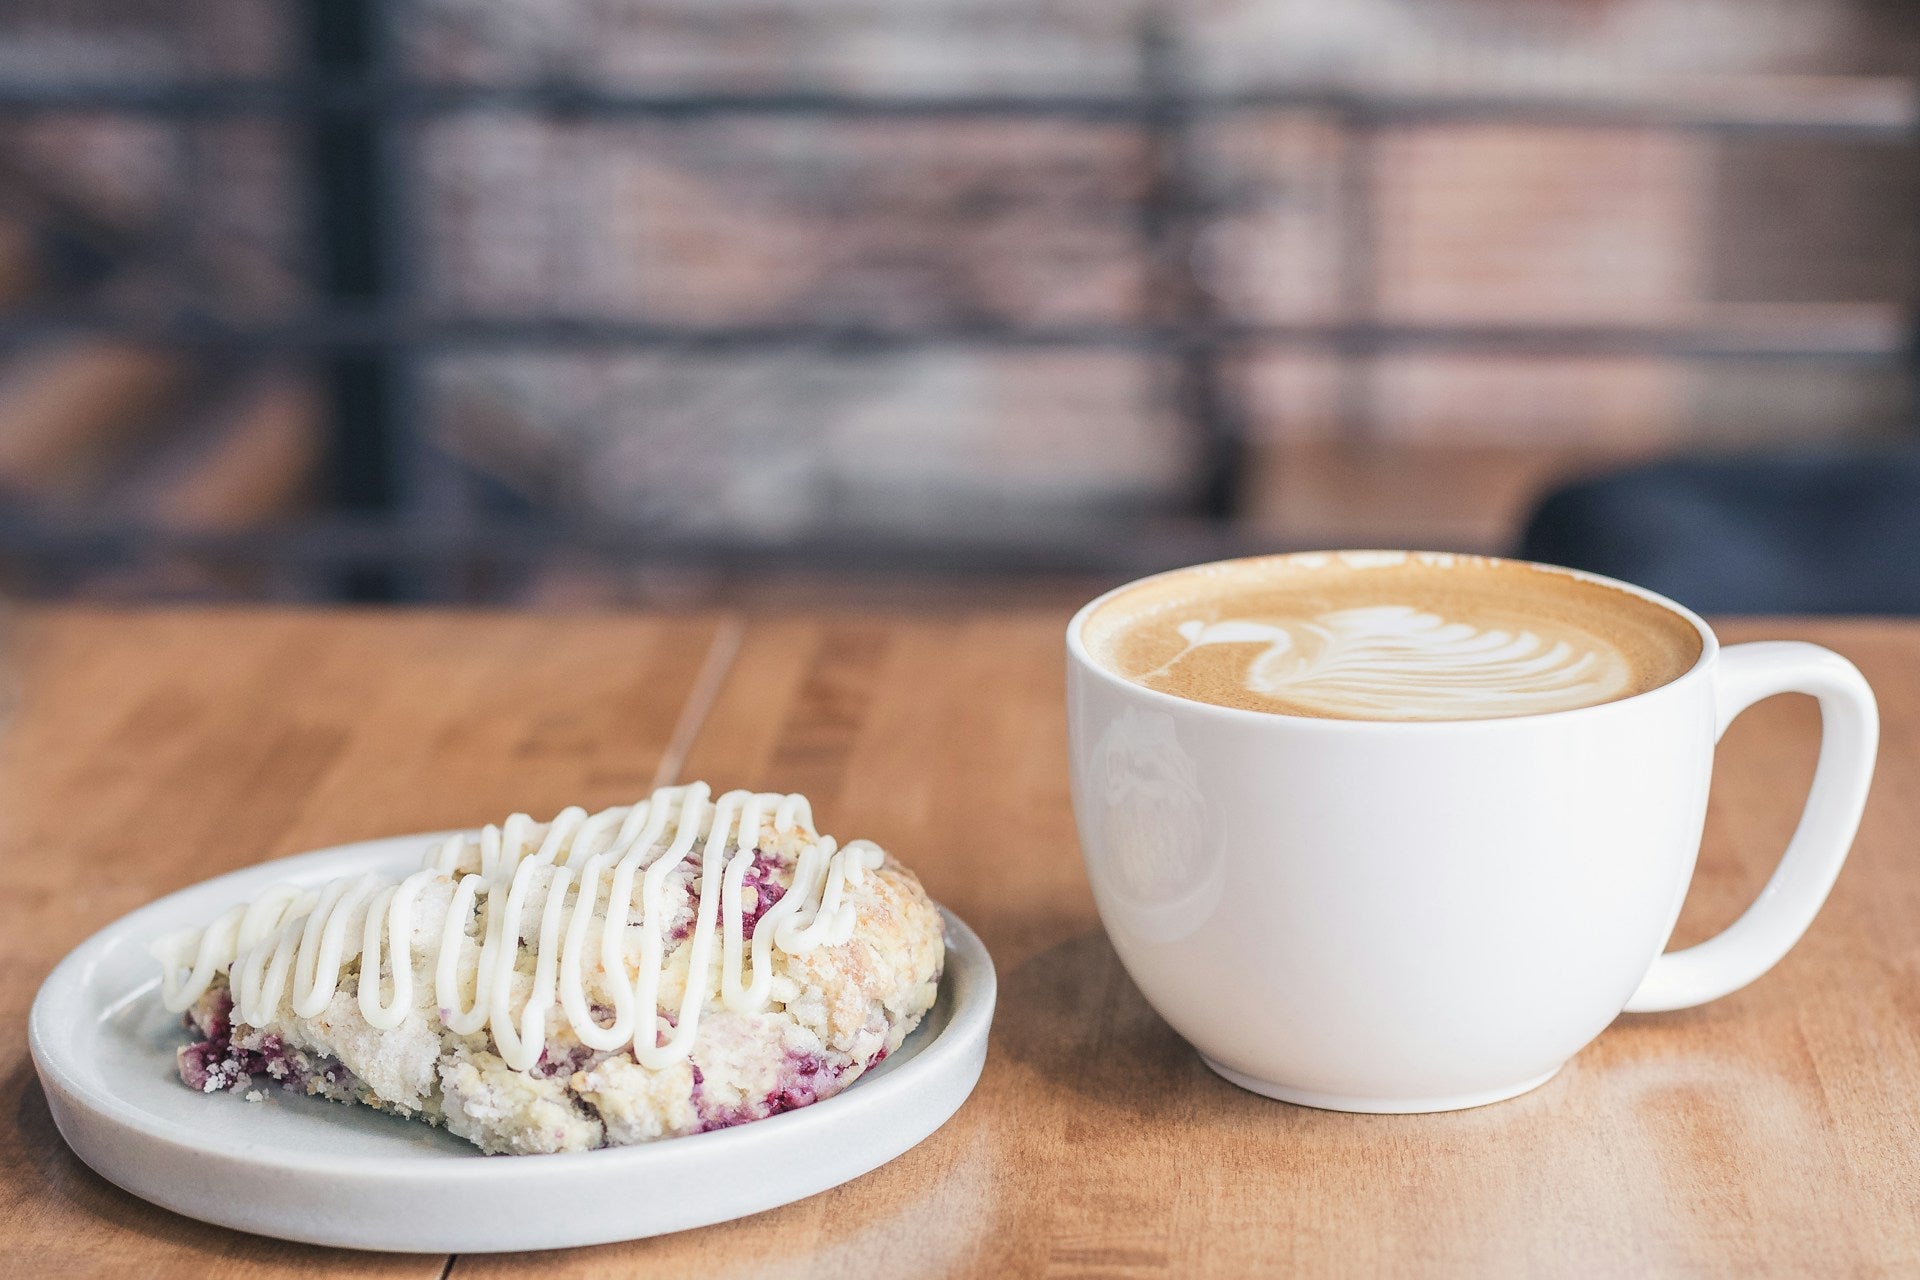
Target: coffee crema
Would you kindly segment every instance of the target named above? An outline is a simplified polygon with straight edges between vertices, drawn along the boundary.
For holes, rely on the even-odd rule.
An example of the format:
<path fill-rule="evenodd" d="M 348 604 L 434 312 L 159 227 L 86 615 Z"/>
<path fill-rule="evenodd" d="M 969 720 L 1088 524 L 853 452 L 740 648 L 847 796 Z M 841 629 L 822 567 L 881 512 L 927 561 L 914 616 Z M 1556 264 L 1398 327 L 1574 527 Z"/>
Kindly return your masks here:
<path fill-rule="evenodd" d="M 1685 617 L 1639 595 L 1565 571 L 1517 561 L 1433 553 L 1349 552 L 1267 557 L 1197 566 L 1144 581 L 1098 607 L 1084 622 L 1080 637 L 1095 663 L 1135 683 L 1189 700 L 1270 713 L 1349 720 L 1422 721 L 1495 719 L 1575 709 L 1629 697 L 1667 684 L 1693 667 L 1703 649 L 1701 635 Z"/>

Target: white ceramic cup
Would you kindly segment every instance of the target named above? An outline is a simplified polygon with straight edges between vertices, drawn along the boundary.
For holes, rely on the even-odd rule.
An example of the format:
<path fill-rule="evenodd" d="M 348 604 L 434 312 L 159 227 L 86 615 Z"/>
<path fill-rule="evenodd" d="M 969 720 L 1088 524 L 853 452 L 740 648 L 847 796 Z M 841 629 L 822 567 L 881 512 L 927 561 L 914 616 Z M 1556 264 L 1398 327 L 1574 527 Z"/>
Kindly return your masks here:
<path fill-rule="evenodd" d="M 1543 1084 L 1620 1013 L 1691 1007 L 1743 987 L 1775 964 L 1811 924 L 1845 859 L 1865 801 L 1877 748 L 1878 716 L 1871 690 L 1851 662 L 1815 644 L 1773 641 L 1721 647 L 1707 625 L 1684 607 L 1631 585 L 1595 578 L 1667 607 L 1699 629 L 1703 652 L 1687 673 L 1645 694 L 1574 710 L 1480 721 L 1392 722 L 1305 718 L 1207 705 L 1135 685 L 1094 662 L 1080 636 L 1091 611 L 1136 583 L 1090 602 L 1069 624 L 1067 688 L 1073 796 L 1082 850 L 1099 913 L 1121 961 L 1153 1007 L 1226 1079 L 1274 1099 L 1366 1113 L 1440 1111 L 1497 1102 Z M 1700 849 L 1715 742 L 1736 714 L 1762 698 L 1791 691 L 1817 697 L 1823 724 L 1817 771 L 1800 823 L 1776 871 L 1750 910 L 1713 940 L 1665 955 Z"/>

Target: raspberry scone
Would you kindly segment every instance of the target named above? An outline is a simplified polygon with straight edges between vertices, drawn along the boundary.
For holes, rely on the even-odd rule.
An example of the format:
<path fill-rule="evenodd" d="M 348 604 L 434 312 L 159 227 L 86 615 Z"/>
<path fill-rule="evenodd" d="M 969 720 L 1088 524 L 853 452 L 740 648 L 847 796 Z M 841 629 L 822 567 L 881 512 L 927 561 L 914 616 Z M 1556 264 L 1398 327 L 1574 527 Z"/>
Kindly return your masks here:
<path fill-rule="evenodd" d="M 318 891 L 286 887 L 155 943 L 168 1008 L 184 1012 L 198 1039 L 177 1051 L 181 1079 L 194 1090 L 252 1092 L 261 1074 L 294 1091 L 358 1103 L 443 1126 L 489 1153 L 550 1153 L 623 1145 L 720 1128 L 789 1110 L 838 1093 L 897 1048 L 932 1005 L 944 960 L 943 922 L 914 875 L 872 843 L 820 836 L 803 796 L 730 792 L 716 798 L 699 783 L 660 789 L 645 801 L 591 815 L 572 807 L 544 825 L 522 815 L 438 845 L 418 872 L 397 881 L 370 875 L 338 879 Z"/>

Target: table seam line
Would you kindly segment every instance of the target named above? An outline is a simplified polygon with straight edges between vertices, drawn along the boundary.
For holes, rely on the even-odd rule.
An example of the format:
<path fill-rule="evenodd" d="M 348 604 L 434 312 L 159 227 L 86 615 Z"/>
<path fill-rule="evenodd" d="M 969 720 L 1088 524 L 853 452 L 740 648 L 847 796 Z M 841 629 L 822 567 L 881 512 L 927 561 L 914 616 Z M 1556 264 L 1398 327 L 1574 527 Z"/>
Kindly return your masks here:
<path fill-rule="evenodd" d="M 720 698 L 742 647 L 746 628 L 744 619 L 736 614 L 727 614 L 719 623 L 661 756 L 650 787 L 657 788 L 677 782 L 700 732 Z"/>

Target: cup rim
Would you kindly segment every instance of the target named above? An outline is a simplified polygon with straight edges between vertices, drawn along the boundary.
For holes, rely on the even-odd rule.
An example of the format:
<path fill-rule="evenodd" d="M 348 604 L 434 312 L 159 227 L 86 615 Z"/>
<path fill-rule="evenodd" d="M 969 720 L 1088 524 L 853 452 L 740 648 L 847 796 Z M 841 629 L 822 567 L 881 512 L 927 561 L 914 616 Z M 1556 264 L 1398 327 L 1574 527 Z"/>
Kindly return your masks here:
<path fill-rule="evenodd" d="M 1489 732 L 1500 726 L 1527 726 L 1574 717 L 1625 713 L 1620 710 L 1655 699 L 1699 678 L 1712 666 L 1720 647 L 1717 636 L 1700 615 L 1664 595 L 1625 581 L 1562 565 L 1491 555 L 1398 549 L 1333 549 L 1259 554 L 1184 565 L 1140 577 L 1109 589 L 1080 607 L 1066 626 L 1068 656 L 1081 668 L 1107 684 L 1160 705 L 1252 723 L 1275 721 L 1325 732 L 1442 731 L 1471 727 Z M 1671 680 L 1632 695 L 1579 707 L 1501 717 L 1416 720 L 1374 720 L 1307 716 L 1285 711 L 1254 710 L 1189 699 L 1139 684 L 1104 667 L 1087 652 L 1081 633 L 1089 617 L 1106 602 L 1138 587 L 1192 570 L 1311 558 L 1377 558 L 1390 556 L 1448 563 L 1459 560 L 1548 571 L 1624 592 L 1666 609 L 1689 623 L 1701 638 L 1701 650 L 1694 664 Z"/>

